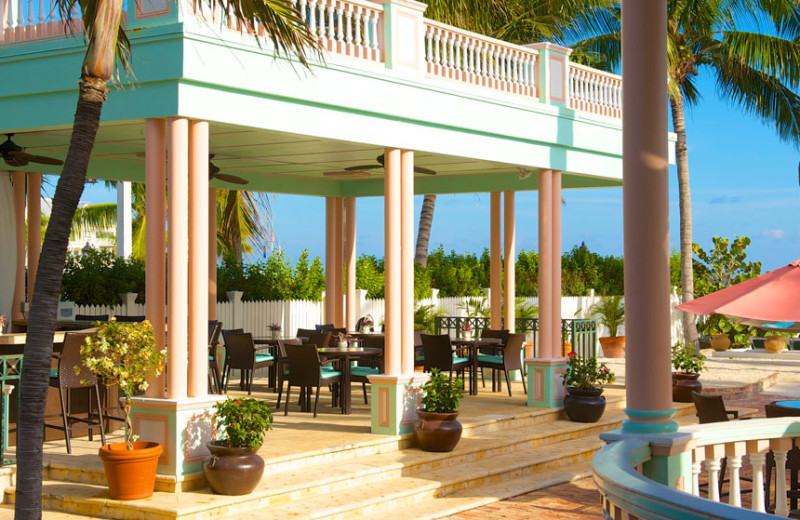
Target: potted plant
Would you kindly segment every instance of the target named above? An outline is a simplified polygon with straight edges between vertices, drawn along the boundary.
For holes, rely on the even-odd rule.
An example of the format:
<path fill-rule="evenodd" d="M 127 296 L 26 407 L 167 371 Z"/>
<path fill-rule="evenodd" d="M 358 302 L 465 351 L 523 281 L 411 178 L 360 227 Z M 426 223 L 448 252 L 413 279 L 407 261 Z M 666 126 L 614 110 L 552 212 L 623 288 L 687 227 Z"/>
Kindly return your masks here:
<path fill-rule="evenodd" d="M 709 343 L 710 347 L 716 351 L 725 351 L 730 347 L 731 343 L 727 328 L 725 323 L 726 319 L 721 315 L 713 315 L 706 318 L 698 327 L 698 332 L 705 334 L 710 338 Z"/>
<path fill-rule="evenodd" d="M 338 333 L 336 336 L 336 347 L 341 348 L 347 348 L 348 346 L 347 338 L 345 334 L 343 333 Z"/>
<path fill-rule="evenodd" d="M 422 450 L 434 452 L 451 452 L 459 442 L 463 428 L 457 419 L 459 400 L 463 395 L 464 384 L 461 378 L 451 379 L 443 374 L 437 368 L 432 368 L 430 380 L 423 384 L 421 406 L 417 411 L 420 420 L 415 425 L 414 434 L 418 444 Z"/>
<path fill-rule="evenodd" d="M 593 314 L 597 316 L 600 324 L 606 327 L 609 332 L 609 336 L 599 338 L 604 356 L 611 358 L 619 358 L 624 357 L 625 349 L 625 337 L 617 335 L 618 329 L 624 322 L 625 307 L 622 296 L 605 296 L 593 305 L 590 310 Z"/>
<path fill-rule="evenodd" d="M 4 315 L 0 315 L 0 335 L 2 335 L 5 329 L 7 322 L 7 317 Z"/>
<path fill-rule="evenodd" d="M 696 351 L 692 347 L 687 348 L 680 340 L 672 348 L 671 353 L 674 372 L 672 373 L 673 389 L 673 401 L 678 402 L 692 402 L 691 391 L 702 392 L 702 383 L 698 380 L 701 371 L 706 369 L 705 364 L 706 356 Z"/>
<path fill-rule="evenodd" d="M 370 314 L 366 314 L 361 320 L 359 332 L 364 333 L 374 332 L 374 318 Z"/>
<path fill-rule="evenodd" d="M 466 322 L 461 325 L 461 335 L 462 339 L 471 339 L 473 334 L 472 325 L 468 322 Z"/>
<path fill-rule="evenodd" d="M 122 500 L 145 498 L 153 494 L 158 461 L 162 453 L 162 446 L 155 442 L 137 441 L 138 436 L 134 434 L 131 416 L 131 400 L 133 396 L 142 392 L 149 386 L 147 380 L 160 374 L 163 366 L 165 352 L 156 350 L 152 327 L 149 321 L 134 323 L 121 323 L 112 318 L 109 322 L 99 324 L 96 334 L 89 337 L 81 348 L 82 362 L 87 368 L 105 380 L 106 384 L 118 384 L 125 416 L 125 442 L 105 445 L 100 448 L 99 455 L 103 462 L 111 497 Z M 75 370 L 78 375 L 82 367 L 76 366 Z"/>
<path fill-rule="evenodd" d="M 269 325 L 270 332 L 271 330 L 271 335 L 273 339 L 280 339 L 281 325 L 277 323 L 273 323 Z"/>
<path fill-rule="evenodd" d="M 204 461 L 203 468 L 204 475 L 209 486 L 215 493 L 226 495 L 244 495 L 252 492 L 259 483 L 264 471 L 264 461 L 257 453 L 266 432 L 272 429 L 273 416 L 265 402 L 251 398 L 229 398 L 214 404 L 216 414 L 212 420 L 216 433 L 224 432 L 224 438 L 207 443 L 211 455 Z"/>
<path fill-rule="evenodd" d="M 614 382 L 615 376 L 604 363 L 598 364 L 597 358 L 593 356 L 585 358 L 572 351 L 567 357 L 568 361 L 567 372 L 563 380 L 567 393 L 564 400 L 565 411 L 570 420 L 574 422 L 597 422 L 601 417 L 605 409 L 606 401 L 603 392 L 602 384 Z"/>

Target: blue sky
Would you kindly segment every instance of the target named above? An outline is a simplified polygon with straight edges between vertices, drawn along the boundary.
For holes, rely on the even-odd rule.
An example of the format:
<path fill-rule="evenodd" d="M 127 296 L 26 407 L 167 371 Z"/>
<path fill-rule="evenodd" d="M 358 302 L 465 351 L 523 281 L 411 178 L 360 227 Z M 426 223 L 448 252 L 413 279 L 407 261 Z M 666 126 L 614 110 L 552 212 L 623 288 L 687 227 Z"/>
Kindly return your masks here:
<path fill-rule="evenodd" d="M 744 235 L 753 239 L 748 251 L 748 259 L 762 261 L 764 271 L 782 266 L 800 257 L 800 187 L 798 183 L 798 162 L 800 155 L 793 146 L 780 142 L 772 129 L 716 97 L 712 81 L 701 79 L 700 83 L 704 98 L 698 106 L 688 110 L 687 120 L 693 217 L 693 240 L 708 249 L 714 235 L 729 237 Z M 563 249 L 568 250 L 584 241 L 591 250 L 604 255 L 623 255 L 622 188 L 605 189 L 565 191 L 563 213 Z M 432 231 L 431 248 L 441 244 L 448 250 L 480 252 L 489 245 L 489 194 L 438 195 Z M 312 255 L 324 256 L 324 198 L 279 195 L 273 209 L 276 238 L 292 260 L 306 247 Z M 357 247 L 360 253 L 383 255 L 383 199 L 376 197 L 358 200 Z M 519 192 L 516 199 L 517 249 L 537 250 L 537 192 Z M 679 241 L 678 195 L 675 169 L 670 168 L 670 243 L 677 250 Z M 91 202 L 115 201 L 115 194 L 98 185 L 88 187 L 82 199 Z M 416 198 L 415 209 L 418 216 L 422 200 L 421 196 Z"/>

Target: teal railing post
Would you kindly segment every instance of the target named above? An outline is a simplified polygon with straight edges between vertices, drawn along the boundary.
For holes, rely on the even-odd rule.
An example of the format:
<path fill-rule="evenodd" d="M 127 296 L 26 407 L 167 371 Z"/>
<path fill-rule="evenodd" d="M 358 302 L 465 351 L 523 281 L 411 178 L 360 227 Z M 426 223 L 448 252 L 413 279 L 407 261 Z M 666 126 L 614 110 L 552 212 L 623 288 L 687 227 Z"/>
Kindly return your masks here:
<path fill-rule="evenodd" d="M 10 395 L 16 386 L 8 384 L 11 381 L 19 381 L 22 367 L 22 354 L 12 354 L 8 355 L 0 356 L 0 406 L 3 408 L 0 411 L 0 466 L 10 465 L 16 463 L 16 459 L 9 459 L 5 458 L 5 454 L 8 449 L 10 412 Z M 18 404 L 19 410 L 19 392 L 17 392 Z"/>

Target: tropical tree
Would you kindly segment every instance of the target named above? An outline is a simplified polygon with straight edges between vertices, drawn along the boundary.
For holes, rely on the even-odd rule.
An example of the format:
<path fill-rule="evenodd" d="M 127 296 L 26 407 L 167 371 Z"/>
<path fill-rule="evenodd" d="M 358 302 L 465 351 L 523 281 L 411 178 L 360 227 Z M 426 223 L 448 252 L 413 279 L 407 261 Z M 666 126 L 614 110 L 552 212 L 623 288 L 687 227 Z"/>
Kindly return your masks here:
<path fill-rule="evenodd" d="M 572 26 L 573 21 L 586 11 L 609 5 L 610 0 L 429 0 L 425 13 L 426 17 L 464 29 L 518 44 L 546 41 L 561 41 L 565 29 Z M 415 255 L 415 262 L 425 267 L 427 263 L 429 241 L 436 198 L 436 194 L 425 194 L 420 215 Z"/>
<path fill-rule="evenodd" d="M 668 54 L 669 100 L 674 131 L 677 137 L 675 153 L 679 191 L 680 221 L 680 265 L 682 302 L 692 301 L 695 295 L 692 262 L 692 224 L 687 137 L 685 118 L 686 107 L 697 105 L 701 99 L 698 81 L 699 73 L 704 70 L 715 79 L 717 95 L 773 126 L 781 139 L 796 144 L 800 143 L 800 97 L 794 92 L 800 83 L 800 10 L 796 0 L 668 0 Z M 613 8 L 596 10 L 589 16 L 578 20 L 574 48 L 590 59 L 592 64 L 616 72 L 620 63 L 620 7 L 618 1 Z M 693 316 L 684 312 L 683 323 L 686 344 L 696 344 L 696 330 Z"/>
<path fill-rule="evenodd" d="M 42 515 L 42 468 L 43 422 L 50 370 L 55 321 L 72 221 L 83 190 L 90 158 L 99 125 L 102 108 L 109 91 L 108 84 L 114 76 L 117 64 L 129 70 L 130 44 L 120 25 L 124 0 L 57 0 L 58 9 L 66 23 L 70 23 L 73 9 L 80 11 L 88 45 L 81 69 L 77 104 L 68 154 L 53 197 L 51 219 L 43 243 L 30 312 L 28 333 L 20 385 L 24 403 L 19 412 L 17 457 L 18 461 L 15 513 L 17 519 L 39 520 Z M 223 9 L 251 34 L 258 35 L 257 25 L 262 24 L 277 53 L 294 54 L 304 66 L 308 66 L 307 46 L 316 45 L 316 39 L 306 27 L 291 0 L 234 0 L 227 2 L 213 0 L 211 8 Z"/>

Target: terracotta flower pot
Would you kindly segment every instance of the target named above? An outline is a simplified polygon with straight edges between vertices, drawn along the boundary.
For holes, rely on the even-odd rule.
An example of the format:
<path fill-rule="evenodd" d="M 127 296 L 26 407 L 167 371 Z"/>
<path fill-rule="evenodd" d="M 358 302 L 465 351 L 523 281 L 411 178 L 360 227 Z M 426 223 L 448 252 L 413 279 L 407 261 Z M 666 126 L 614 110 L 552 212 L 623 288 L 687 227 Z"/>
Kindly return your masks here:
<path fill-rule="evenodd" d="M 779 354 L 785 349 L 786 345 L 786 339 L 783 337 L 767 337 L 764 341 L 764 346 L 767 352 L 773 354 Z"/>
<path fill-rule="evenodd" d="M 691 393 L 693 391 L 701 393 L 702 389 L 702 384 L 698 379 L 700 374 L 695 373 L 677 372 L 672 372 L 673 388 L 673 401 L 688 403 L 693 401 Z"/>
<path fill-rule="evenodd" d="M 224 495 L 243 495 L 251 493 L 260 482 L 264 469 L 264 461 L 257 453 L 257 449 L 242 447 L 228 447 L 215 441 L 206 444 L 211 454 L 203 463 L 203 472 L 209 487 L 216 493 Z"/>
<path fill-rule="evenodd" d="M 564 402 L 564 409 L 569 419 L 574 422 L 584 422 L 589 423 L 599 421 L 603 414 L 606 406 L 606 399 L 602 394 L 604 389 L 580 389 L 568 387 Z"/>
<path fill-rule="evenodd" d="M 730 346 L 730 341 L 729 337 L 725 334 L 718 334 L 714 335 L 711 335 L 711 339 L 710 344 L 712 349 L 716 351 L 723 351 L 727 350 Z"/>
<path fill-rule="evenodd" d="M 603 350 L 604 357 L 611 358 L 623 358 L 625 355 L 625 336 L 616 336 L 612 337 L 603 337 L 599 338 L 600 343 Z"/>
<path fill-rule="evenodd" d="M 154 489 L 158 460 L 163 450 L 161 444 L 154 442 L 137 441 L 132 443 L 134 450 L 128 450 L 125 442 L 105 445 L 99 449 L 99 456 L 103 462 L 111 498 L 122 500 L 128 500 L 146 498 L 152 496 Z"/>
<path fill-rule="evenodd" d="M 438 452 L 450 452 L 455 448 L 461 438 L 462 430 L 462 426 L 457 419 L 459 412 L 447 413 L 426 412 L 418 409 L 417 412 L 420 420 L 415 424 L 414 433 L 415 437 L 420 448 L 425 451 Z"/>

